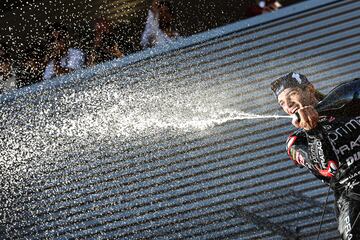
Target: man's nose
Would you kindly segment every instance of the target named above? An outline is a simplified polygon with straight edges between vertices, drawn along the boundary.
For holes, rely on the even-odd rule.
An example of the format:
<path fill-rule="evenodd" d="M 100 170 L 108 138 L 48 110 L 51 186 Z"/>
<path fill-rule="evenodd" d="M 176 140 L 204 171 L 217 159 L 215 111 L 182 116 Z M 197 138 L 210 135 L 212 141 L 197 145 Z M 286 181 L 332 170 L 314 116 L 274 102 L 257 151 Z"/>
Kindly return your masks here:
<path fill-rule="evenodd" d="M 288 108 L 291 108 L 294 104 L 294 102 L 290 100 L 286 100 L 286 104 Z"/>
<path fill-rule="evenodd" d="M 294 102 L 290 101 L 285 101 L 284 105 L 284 109 L 286 112 L 290 111 L 290 110 L 294 104 Z"/>

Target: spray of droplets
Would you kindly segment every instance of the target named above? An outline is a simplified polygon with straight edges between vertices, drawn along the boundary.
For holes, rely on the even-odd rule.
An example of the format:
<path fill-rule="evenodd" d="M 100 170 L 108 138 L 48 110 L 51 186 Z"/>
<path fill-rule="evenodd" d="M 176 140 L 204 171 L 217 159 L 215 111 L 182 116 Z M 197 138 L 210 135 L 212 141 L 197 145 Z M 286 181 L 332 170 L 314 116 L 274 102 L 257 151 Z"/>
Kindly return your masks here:
<path fill-rule="evenodd" d="M 111 77 L 106 84 L 100 83 L 84 83 L 76 88 L 62 88 L 38 94 L 22 97 L 15 101 L 3 105 L 0 115 L 2 133 L 0 153 L 0 166 L 2 174 L 1 179 L 7 192 L 17 191 L 30 179 L 41 179 L 51 167 L 56 169 L 57 164 L 61 165 L 63 159 L 67 159 L 69 154 L 77 156 L 89 153 L 88 160 L 92 157 L 90 153 L 110 144 L 121 145 L 150 138 L 159 140 L 165 137 L 185 134 L 189 132 L 200 131 L 239 117 L 245 114 L 225 107 L 223 100 L 227 97 L 219 95 L 215 97 L 206 91 L 202 91 L 205 83 L 194 83 L 187 85 L 183 85 L 165 81 L 160 76 L 157 80 L 152 77 L 146 81 L 147 76 L 137 76 L 143 81 L 135 81 L 131 84 L 119 84 L 127 80 L 119 77 Z"/>

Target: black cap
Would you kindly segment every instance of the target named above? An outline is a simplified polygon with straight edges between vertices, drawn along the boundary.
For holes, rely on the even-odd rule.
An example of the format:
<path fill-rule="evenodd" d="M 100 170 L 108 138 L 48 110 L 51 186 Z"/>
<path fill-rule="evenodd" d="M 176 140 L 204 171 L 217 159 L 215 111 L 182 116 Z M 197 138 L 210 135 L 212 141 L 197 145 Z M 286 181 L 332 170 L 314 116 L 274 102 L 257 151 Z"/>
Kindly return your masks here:
<path fill-rule="evenodd" d="M 308 80 L 304 75 L 292 72 L 278 79 L 271 83 L 271 88 L 274 93 L 276 97 L 278 97 L 282 91 L 286 89 L 286 88 L 299 87 L 307 86 L 311 84 Z"/>

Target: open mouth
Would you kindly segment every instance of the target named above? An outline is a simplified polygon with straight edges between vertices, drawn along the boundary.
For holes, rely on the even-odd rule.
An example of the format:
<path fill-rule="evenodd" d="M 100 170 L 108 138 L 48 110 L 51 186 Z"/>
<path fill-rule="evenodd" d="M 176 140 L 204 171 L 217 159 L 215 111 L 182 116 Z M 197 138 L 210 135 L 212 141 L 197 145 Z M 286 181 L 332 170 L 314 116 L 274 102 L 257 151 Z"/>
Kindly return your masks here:
<path fill-rule="evenodd" d="M 295 114 L 298 110 L 300 108 L 297 107 L 290 111 L 291 114 Z"/>

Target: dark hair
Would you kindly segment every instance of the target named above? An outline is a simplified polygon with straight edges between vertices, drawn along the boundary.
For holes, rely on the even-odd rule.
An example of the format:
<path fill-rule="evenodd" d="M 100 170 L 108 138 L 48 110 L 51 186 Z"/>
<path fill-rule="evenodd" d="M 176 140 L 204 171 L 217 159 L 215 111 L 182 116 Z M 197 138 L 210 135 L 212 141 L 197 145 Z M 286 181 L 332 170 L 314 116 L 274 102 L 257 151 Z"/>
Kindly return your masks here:
<path fill-rule="evenodd" d="M 315 93 L 315 97 L 318 101 L 322 101 L 325 97 L 325 94 L 324 94 L 319 91 L 315 89 L 314 95 Z M 301 90 L 306 91 L 308 86 L 307 84 L 307 86 L 303 85 L 299 86 L 298 86 Z"/>
<path fill-rule="evenodd" d="M 171 5 L 169 1 L 160 1 L 159 4 L 159 6 L 163 6 L 168 8 L 168 9 L 172 16 L 173 14 L 173 10 Z"/>

